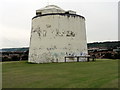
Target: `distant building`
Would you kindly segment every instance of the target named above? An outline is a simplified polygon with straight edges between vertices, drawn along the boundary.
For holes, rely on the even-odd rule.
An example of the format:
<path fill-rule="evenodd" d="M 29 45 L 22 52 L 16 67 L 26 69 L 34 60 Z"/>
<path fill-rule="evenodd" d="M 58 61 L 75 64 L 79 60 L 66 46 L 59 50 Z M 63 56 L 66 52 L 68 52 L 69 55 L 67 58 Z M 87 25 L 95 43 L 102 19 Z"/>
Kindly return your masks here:
<path fill-rule="evenodd" d="M 49 5 L 44 8 L 37 10 L 36 11 L 36 16 L 32 18 L 32 26 L 30 42 L 29 55 L 29 62 L 38 63 L 58 62 L 64 62 L 64 58 L 65 56 L 74 55 L 84 55 L 88 54 L 87 49 L 86 33 L 85 24 L 85 19 L 83 16 L 76 14 L 76 12 L 71 10 L 67 11 L 64 10 L 57 6 L 53 5 Z"/>

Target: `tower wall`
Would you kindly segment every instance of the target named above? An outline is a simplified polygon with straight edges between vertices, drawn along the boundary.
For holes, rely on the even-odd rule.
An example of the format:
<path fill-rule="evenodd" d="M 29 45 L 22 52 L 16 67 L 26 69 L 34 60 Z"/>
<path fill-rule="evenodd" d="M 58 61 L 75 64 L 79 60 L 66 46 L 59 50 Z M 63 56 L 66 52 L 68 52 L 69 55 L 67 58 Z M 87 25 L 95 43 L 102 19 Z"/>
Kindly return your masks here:
<path fill-rule="evenodd" d="M 29 58 L 29 62 L 40 63 L 57 62 L 64 62 L 64 58 L 65 56 L 74 55 L 78 55 L 87 54 L 87 47 L 86 34 L 85 23 L 85 19 L 82 17 L 78 15 L 68 14 L 47 14 L 45 15 L 40 15 L 32 19 L 32 24 L 31 37 L 30 41 Z"/>

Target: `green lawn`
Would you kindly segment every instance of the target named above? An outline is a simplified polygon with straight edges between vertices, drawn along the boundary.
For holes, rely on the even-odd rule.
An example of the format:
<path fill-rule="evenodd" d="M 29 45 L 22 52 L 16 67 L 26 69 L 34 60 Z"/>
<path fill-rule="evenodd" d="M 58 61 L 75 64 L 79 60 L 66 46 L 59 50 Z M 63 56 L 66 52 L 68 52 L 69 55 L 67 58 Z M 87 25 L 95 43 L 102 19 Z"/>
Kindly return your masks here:
<path fill-rule="evenodd" d="M 95 62 L 80 62 L 62 63 L 57 63 L 39 64 L 30 64 L 25 61 L 9 62 L 3 62 L 2 67 L 2 83 L 3 88 L 118 88 L 118 60 L 98 60 Z"/>

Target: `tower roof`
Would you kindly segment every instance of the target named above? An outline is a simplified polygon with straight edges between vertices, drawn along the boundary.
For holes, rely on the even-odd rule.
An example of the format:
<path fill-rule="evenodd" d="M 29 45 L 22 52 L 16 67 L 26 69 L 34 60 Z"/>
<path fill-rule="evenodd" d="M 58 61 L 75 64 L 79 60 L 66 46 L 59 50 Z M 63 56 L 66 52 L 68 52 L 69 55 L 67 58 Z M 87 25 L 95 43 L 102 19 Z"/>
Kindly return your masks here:
<path fill-rule="evenodd" d="M 80 17 L 84 19 L 86 19 L 82 16 L 75 13 L 77 12 L 70 10 L 66 11 L 55 5 L 49 5 L 47 6 L 46 6 L 43 8 L 36 10 L 36 16 L 31 19 L 33 19 L 39 17 L 50 15 L 62 15 L 70 17 L 71 16 L 75 17 L 76 16 Z"/>
<path fill-rule="evenodd" d="M 55 9 L 62 10 L 65 11 L 59 7 L 55 5 L 49 5 L 43 8 L 44 9 Z"/>
<path fill-rule="evenodd" d="M 64 13 L 66 11 L 64 10 L 59 7 L 55 5 L 49 5 L 45 7 L 40 9 L 36 10 L 36 14 L 42 14 L 55 13 Z"/>
<path fill-rule="evenodd" d="M 66 11 L 55 5 L 49 5 L 45 7 L 40 9 L 36 10 L 36 15 L 46 14 L 53 13 L 63 13 L 68 12 L 72 14 L 76 14 L 76 12 L 71 10 Z"/>

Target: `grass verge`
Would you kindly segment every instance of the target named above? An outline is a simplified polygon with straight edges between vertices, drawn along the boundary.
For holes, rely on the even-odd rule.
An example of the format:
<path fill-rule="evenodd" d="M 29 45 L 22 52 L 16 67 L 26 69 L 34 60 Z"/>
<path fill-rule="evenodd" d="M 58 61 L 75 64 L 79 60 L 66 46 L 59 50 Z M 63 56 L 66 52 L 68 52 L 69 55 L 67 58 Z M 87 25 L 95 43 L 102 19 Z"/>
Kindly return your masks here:
<path fill-rule="evenodd" d="M 97 60 L 94 62 L 80 62 L 62 63 L 57 63 L 39 64 L 31 64 L 26 62 L 26 61 L 8 62 L 4 62 L 2 65 L 2 84 L 3 88 L 118 88 L 118 60 Z"/>

